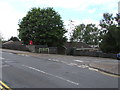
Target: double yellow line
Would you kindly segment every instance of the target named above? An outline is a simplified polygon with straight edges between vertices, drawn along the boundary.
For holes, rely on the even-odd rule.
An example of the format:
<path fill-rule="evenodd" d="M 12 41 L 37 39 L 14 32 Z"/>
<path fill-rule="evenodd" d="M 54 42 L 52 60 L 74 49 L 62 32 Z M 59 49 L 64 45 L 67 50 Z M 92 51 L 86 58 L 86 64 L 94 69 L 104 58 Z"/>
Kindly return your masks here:
<path fill-rule="evenodd" d="M 6 85 L 6 84 L 1 81 L 0 82 L 0 89 L 3 90 L 13 90 L 11 88 Z"/>

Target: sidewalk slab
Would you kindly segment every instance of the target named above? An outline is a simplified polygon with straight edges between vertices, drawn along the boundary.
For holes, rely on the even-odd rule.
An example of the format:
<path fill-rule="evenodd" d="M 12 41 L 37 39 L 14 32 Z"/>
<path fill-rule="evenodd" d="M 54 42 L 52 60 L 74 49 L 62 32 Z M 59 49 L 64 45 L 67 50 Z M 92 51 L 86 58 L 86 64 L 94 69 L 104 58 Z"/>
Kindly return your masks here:
<path fill-rule="evenodd" d="M 115 64 L 111 63 L 113 64 L 106 63 L 108 64 L 102 63 L 92 63 L 88 65 L 91 67 L 97 69 L 101 71 L 105 71 L 104 72 L 116 75 L 120 75 L 120 73 L 119 69 L 120 63 L 113 63 Z"/>

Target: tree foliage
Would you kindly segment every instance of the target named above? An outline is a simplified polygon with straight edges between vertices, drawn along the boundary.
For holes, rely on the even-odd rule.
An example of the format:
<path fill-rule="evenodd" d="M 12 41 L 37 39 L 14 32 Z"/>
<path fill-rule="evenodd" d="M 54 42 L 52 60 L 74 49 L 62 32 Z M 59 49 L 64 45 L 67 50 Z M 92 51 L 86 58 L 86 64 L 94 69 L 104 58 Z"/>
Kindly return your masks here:
<path fill-rule="evenodd" d="M 2 36 L 0 32 L 0 42 L 2 42 Z"/>
<path fill-rule="evenodd" d="M 1 44 L 4 40 L 2 33 L 0 31 L 0 42 Z"/>
<path fill-rule="evenodd" d="M 113 16 L 112 14 L 106 13 L 104 15 L 103 13 L 103 18 L 100 22 L 100 27 L 101 25 L 102 29 L 100 33 L 102 41 L 101 40 L 100 47 L 103 52 L 110 53 L 118 53 L 120 50 L 120 27 L 116 27 L 119 25 L 117 25 L 117 21 L 119 17 L 118 16 L 114 17 Z"/>
<path fill-rule="evenodd" d="M 95 25 L 96 24 L 91 24 L 83 25 L 85 24 L 81 24 L 77 26 L 76 27 L 71 38 L 71 41 L 79 42 L 83 42 L 89 45 L 98 45 L 99 41 L 98 38 L 99 40 L 99 34 L 98 36 L 99 30 Z"/>
<path fill-rule="evenodd" d="M 19 33 L 19 37 L 24 43 L 25 44 L 29 44 L 29 41 L 31 40 L 34 42 L 32 43 L 36 45 L 40 45 L 57 46 L 61 45 L 66 41 L 66 37 L 63 35 L 67 32 L 66 31 L 64 28 L 63 21 L 61 19 L 60 15 L 52 8 L 42 8 L 44 9 L 38 8 L 32 8 L 27 14 L 25 17 L 23 17 L 19 24 L 19 30 L 18 28 Z"/>
<path fill-rule="evenodd" d="M 104 19 L 100 20 L 100 24 L 99 25 L 101 26 L 100 37 L 101 40 L 99 41 L 103 41 L 102 40 L 105 34 L 106 35 L 108 32 L 109 27 L 113 26 L 114 24 L 115 26 L 115 20 L 113 16 L 113 14 L 105 13 L 103 14 L 103 18 Z"/>

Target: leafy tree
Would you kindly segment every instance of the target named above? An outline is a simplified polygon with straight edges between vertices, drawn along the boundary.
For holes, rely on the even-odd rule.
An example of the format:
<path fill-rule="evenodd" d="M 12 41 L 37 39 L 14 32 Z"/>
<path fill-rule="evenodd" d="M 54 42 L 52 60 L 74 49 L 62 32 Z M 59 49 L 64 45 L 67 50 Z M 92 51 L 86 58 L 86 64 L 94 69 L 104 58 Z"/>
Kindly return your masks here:
<path fill-rule="evenodd" d="M 117 21 L 118 25 L 119 28 L 120 26 L 120 13 L 116 14 L 115 20 Z"/>
<path fill-rule="evenodd" d="M 110 53 L 118 53 L 120 50 L 120 27 L 117 27 L 117 23 L 116 23 L 119 17 L 118 16 L 114 17 L 113 18 L 112 14 L 110 14 L 106 13 L 108 14 L 103 14 L 103 18 L 104 18 L 100 23 L 100 25 L 102 28 L 101 32 L 100 32 L 102 36 L 101 37 L 102 40 L 100 44 L 100 47 L 103 52 Z"/>
<path fill-rule="evenodd" d="M 18 41 L 20 40 L 16 37 L 13 37 L 13 36 L 7 41 Z"/>
<path fill-rule="evenodd" d="M 120 50 L 120 28 L 116 28 L 116 26 L 113 26 L 109 27 L 109 30 L 107 34 L 105 36 L 104 34 L 103 40 L 100 44 L 100 47 L 103 52 L 108 53 L 118 53 Z"/>
<path fill-rule="evenodd" d="M 2 36 L 0 32 L 0 44 L 3 44 L 2 43 Z M 0 46 L 1 46 L 2 45 L 0 45 Z"/>
<path fill-rule="evenodd" d="M 2 43 L 4 39 L 1 32 L 0 33 L 0 45 Z"/>
<path fill-rule="evenodd" d="M 0 43 L 2 40 L 2 36 L 0 32 Z"/>
<path fill-rule="evenodd" d="M 104 36 L 108 31 L 109 27 L 114 26 L 112 25 L 116 25 L 115 22 L 115 17 L 114 19 L 113 14 L 105 13 L 103 14 L 103 18 L 104 19 L 100 20 L 101 31 L 100 29 L 100 40 L 101 42 Z"/>
<path fill-rule="evenodd" d="M 87 25 L 81 24 L 77 26 L 76 27 L 71 38 L 71 40 L 78 42 L 80 42 L 80 41 L 85 43 L 89 45 L 98 45 L 99 41 L 98 38 L 99 40 L 99 34 L 98 36 L 99 30 L 95 25 L 96 24 L 89 24 Z"/>
<path fill-rule="evenodd" d="M 67 32 L 66 31 L 64 28 L 63 21 L 61 19 L 60 15 L 52 8 L 42 8 L 44 9 L 38 8 L 33 8 L 29 11 L 28 11 L 27 15 L 24 17 L 22 19 L 18 25 L 19 25 L 19 30 L 18 28 L 19 33 L 19 37 L 23 42 L 25 44 L 29 44 L 29 41 L 32 40 L 33 42 L 33 44 L 38 45 L 43 45 L 54 46 L 58 46 L 63 45 L 64 42 L 66 42 L 66 37 L 63 35 Z"/>

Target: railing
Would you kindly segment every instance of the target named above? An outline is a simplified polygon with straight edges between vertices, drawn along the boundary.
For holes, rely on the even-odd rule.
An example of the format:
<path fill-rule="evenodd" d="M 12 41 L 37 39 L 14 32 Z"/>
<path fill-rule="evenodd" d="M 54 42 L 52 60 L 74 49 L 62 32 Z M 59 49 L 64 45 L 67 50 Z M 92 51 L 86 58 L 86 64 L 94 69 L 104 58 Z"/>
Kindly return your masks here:
<path fill-rule="evenodd" d="M 48 53 L 49 55 L 49 48 L 39 48 L 39 53 Z"/>

